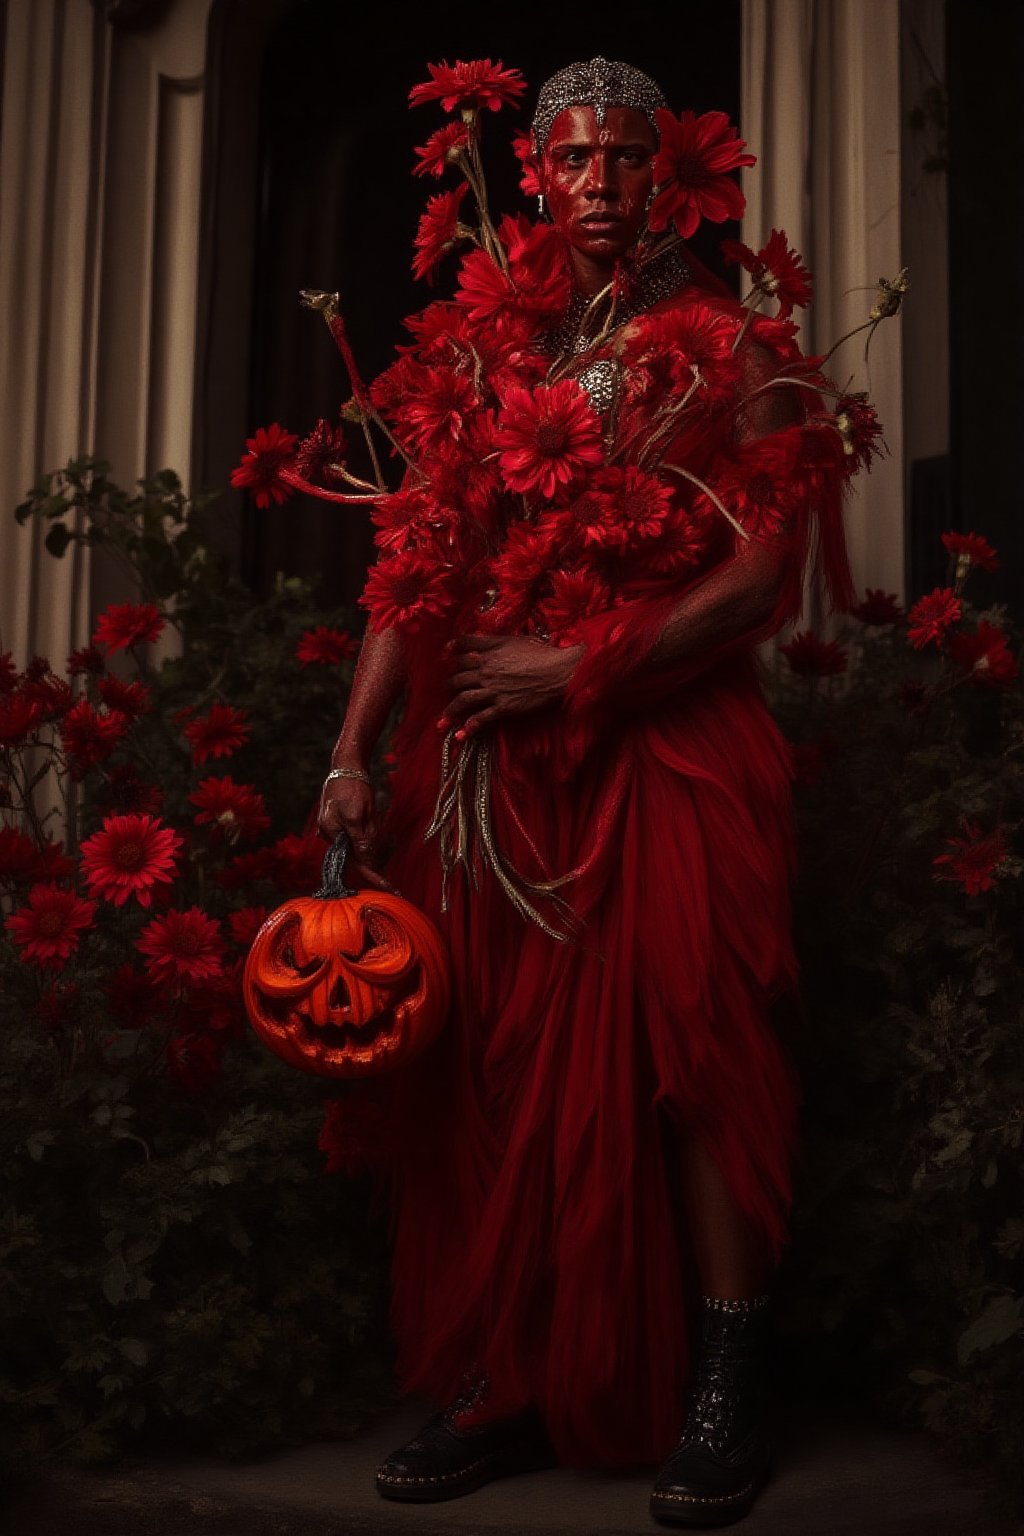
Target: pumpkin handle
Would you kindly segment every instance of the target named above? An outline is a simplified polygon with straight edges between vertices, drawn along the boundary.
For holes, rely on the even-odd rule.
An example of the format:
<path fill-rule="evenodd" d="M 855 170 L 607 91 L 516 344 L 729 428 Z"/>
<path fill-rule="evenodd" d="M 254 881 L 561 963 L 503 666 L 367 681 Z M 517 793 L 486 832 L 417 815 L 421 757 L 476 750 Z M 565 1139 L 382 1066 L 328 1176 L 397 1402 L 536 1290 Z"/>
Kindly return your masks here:
<path fill-rule="evenodd" d="M 344 865 L 351 848 L 350 838 L 346 831 L 342 830 L 324 856 L 322 871 L 321 886 L 313 893 L 314 899 L 333 900 L 355 896 L 357 892 L 344 884 Z"/>

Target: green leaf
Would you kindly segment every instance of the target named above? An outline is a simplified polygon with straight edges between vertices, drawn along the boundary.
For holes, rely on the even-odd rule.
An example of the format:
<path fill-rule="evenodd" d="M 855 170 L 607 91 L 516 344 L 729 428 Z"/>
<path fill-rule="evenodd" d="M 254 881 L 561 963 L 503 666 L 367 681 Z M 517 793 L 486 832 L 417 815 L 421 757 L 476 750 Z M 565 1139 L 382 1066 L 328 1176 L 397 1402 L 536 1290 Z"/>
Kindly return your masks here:
<path fill-rule="evenodd" d="M 1024 1326 L 1024 1300 L 1017 1296 L 1005 1294 L 993 1298 L 961 1334 L 957 1342 L 957 1357 L 960 1364 L 964 1364 L 975 1355 L 1006 1341 L 1020 1332 Z"/>
<path fill-rule="evenodd" d="M 64 554 L 68 545 L 72 540 L 74 536 L 65 524 L 56 523 L 49 530 L 44 541 L 47 551 L 56 558 L 61 558 Z"/>

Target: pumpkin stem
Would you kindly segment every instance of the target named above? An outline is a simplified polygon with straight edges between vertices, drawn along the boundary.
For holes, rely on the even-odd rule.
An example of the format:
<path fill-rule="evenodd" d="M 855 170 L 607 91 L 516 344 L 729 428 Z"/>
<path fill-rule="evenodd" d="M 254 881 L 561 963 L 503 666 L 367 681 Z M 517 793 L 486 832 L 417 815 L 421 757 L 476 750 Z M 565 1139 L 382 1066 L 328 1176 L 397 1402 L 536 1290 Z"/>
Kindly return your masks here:
<path fill-rule="evenodd" d="M 354 896 L 358 893 L 344 884 L 344 864 L 350 850 L 350 838 L 344 830 L 339 832 L 334 842 L 326 853 L 323 861 L 321 886 L 313 893 L 314 899 L 332 900 Z"/>

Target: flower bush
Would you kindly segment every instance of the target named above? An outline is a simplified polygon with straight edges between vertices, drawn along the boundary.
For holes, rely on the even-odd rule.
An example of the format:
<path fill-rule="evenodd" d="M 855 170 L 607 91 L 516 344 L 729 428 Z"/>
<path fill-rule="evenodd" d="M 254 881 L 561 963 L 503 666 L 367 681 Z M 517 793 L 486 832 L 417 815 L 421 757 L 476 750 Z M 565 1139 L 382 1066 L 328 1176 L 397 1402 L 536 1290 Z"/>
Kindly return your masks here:
<path fill-rule="evenodd" d="M 774 691 L 776 712 L 793 742 L 802 843 L 797 936 L 804 972 L 803 1007 L 792 1033 L 804 1079 L 805 1111 L 794 1242 L 785 1266 L 781 1323 L 816 1390 L 880 1391 L 894 1413 L 927 1424 L 964 1456 L 993 1462 L 1015 1507 L 1024 1499 L 1020 1454 L 1024 1428 L 1024 1230 L 1024 1012 L 1021 1001 L 1024 706 L 1017 657 L 1019 641 L 1001 610 L 978 608 L 997 555 L 979 535 L 948 533 L 949 582 L 903 613 L 893 595 L 869 591 L 837 642 L 804 636 L 783 649 Z"/>
<path fill-rule="evenodd" d="M 0 656 L 0 978 L 0 1100 L 5 1142 L 0 1227 L 0 1387 L 7 1452 L 15 1466 L 59 1450 L 89 1461 L 166 1440 L 236 1450 L 349 1429 L 387 1390 L 381 1238 L 364 1183 L 322 1177 L 326 1168 L 349 1166 L 353 1129 L 333 1101 L 325 1118 L 324 1086 L 276 1061 L 246 1028 L 240 999 L 241 961 L 266 910 L 317 885 L 323 850 L 312 824 L 327 753 L 342 716 L 356 650 L 347 615 L 319 612 L 302 582 L 285 581 L 258 603 L 214 553 L 206 505 L 187 500 L 170 472 L 128 495 L 108 480 L 105 465 L 82 459 L 39 483 L 17 515 L 46 521 L 48 548 L 59 556 L 74 539 L 102 549 L 134 578 L 139 598 L 101 613 L 91 643 L 61 665 L 36 657 L 22 673 Z M 173 633 L 177 652 L 156 665 L 149 647 Z"/>

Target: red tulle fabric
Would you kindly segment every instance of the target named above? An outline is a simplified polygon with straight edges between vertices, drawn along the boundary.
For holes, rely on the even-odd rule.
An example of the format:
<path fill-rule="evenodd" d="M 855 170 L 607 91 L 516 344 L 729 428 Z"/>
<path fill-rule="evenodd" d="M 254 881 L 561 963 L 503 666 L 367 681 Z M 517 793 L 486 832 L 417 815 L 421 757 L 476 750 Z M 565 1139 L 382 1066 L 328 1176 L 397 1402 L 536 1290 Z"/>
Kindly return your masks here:
<path fill-rule="evenodd" d="M 450 946 L 456 992 L 451 1027 L 418 1068 L 391 1083 L 395 1171 L 394 1319 L 405 1386 L 444 1401 L 472 1362 L 489 1371 L 496 1405 L 538 1404 L 563 1462 L 605 1467 L 657 1461 L 678 1435 L 690 1349 L 686 1309 L 697 1285 L 685 1220 L 676 1192 L 684 1138 L 698 1137 L 713 1154 L 756 1239 L 776 1258 L 786 1241 L 799 1086 L 771 1025 L 772 1004 L 792 993 L 797 979 L 789 923 L 789 885 L 794 863 L 790 754 L 763 701 L 752 646 L 797 609 L 806 555 L 816 536 L 826 582 L 842 598 L 848 583 L 839 517 L 839 468 L 824 466 L 779 539 L 741 541 L 728 527 L 711 565 L 691 582 L 690 628 L 672 661 L 652 666 L 662 631 L 687 589 L 662 587 L 584 623 L 585 654 L 565 705 L 510 720 L 494 732 L 493 819 L 495 840 L 515 868 L 535 881 L 578 870 L 563 893 L 583 924 L 579 938 L 560 943 L 520 916 L 486 869 L 476 890 L 457 866 L 444 912 L 437 843 L 423 844 L 438 790 L 441 739 L 435 723 L 447 701 L 449 665 L 438 645 L 407 646 L 408 703 L 395 742 L 388 878 L 441 925 Z M 673 459 L 702 475 L 744 435 L 777 445 L 804 412 L 793 395 L 776 416 L 692 432 L 673 447 Z"/>

